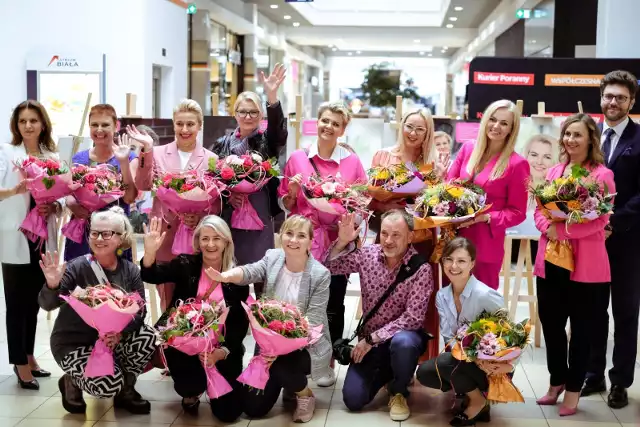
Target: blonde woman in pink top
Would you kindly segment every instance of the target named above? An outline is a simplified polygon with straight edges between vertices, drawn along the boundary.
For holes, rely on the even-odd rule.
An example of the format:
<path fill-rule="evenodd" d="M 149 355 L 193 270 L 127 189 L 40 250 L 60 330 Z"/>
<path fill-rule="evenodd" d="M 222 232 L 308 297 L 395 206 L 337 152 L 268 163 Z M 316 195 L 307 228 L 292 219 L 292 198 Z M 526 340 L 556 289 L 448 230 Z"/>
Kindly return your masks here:
<path fill-rule="evenodd" d="M 351 118 L 351 113 L 342 102 L 332 102 L 321 105 L 318 112 L 317 130 L 318 134 L 317 142 L 306 149 L 297 150 L 292 153 L 286 164 L 278 193 L 284 208 L 292 214 L 300 214 L 310 219 L 315 227 L 311 252 L 315 259 L 320 259 L 333 240 L 337 239 L 337 225 L 327 226 L 336 221 L 332 215 L 320 213 L 308 204 L 301 190 L 301 185 L 310 175 L 318 174 L 323 177 L 333 176 L 348 184 L 366 182 L 367 176 L 358 156 L 342 144 L 338 144 L 338 138 L 342 136 Z M 330 294 L 327 309 L 331 341 L 334 342 L 343 336 L 345 307 L 344 302 L 348 280 L 343 274 L 331 277 Z M 329 375 L 316 381 L 319 386 L 329 387 L 335 383 L 335 373 L 331 369 Z"/>
<path fill-rule="evenodd" d="M 609 215 L 604 215 L 590 222 L 570 225 L 550 222 L 537 207 L 534 215 L 536 226 L 542 234 L 539 243 L 534 272 L 537 277 L 538 308 L 547 350 L 547 363 L 550 376 L 550 386 L 547 394 L 536 402 L 541 405 L 556 405 L 559 395 L 566 393 L 558 413 L 563 416 L 576 414 L 580 394 L 587 372 L 592 331 L 596 329 L 595 322 L 607 316 L 609 298 L 601 298 L 602 294 L 607 295 L 611 279 L 609 260 L 605 243 L 605 228 L 609 221 Z M 604 156 L 600 144 L 600 132 L 594 120 L 586 114 L 577 114 L 567 118 L 562 127 L 560 143 L 560 163 L 549 170 L 547 180 L 570 176 L 573 165 L 579 165 L 590 171 L 590 177 L 596 180 L 602 189 L 606 188 L 609 193 L 615 193 L 614 173 L 604 166 Z M 572 272 L 545 261 L 545 248 L 548 241 L 570 241 L 574 256 L 574 268 Z M 571 338 L 568 340 L 565 328 L 568 319 L 571 325 Z M 567 340 L 570 348 L 567 355 Z"/>

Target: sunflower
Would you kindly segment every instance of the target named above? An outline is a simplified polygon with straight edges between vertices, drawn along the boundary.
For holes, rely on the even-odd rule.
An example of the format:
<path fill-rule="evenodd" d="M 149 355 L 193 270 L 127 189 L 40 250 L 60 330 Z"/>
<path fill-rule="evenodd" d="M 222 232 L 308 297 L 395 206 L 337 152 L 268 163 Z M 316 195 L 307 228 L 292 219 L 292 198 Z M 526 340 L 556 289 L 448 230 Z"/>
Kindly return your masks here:
<path fill-rule="evenodd" d="M 478 322 L 480 322 L 480 326 L 483 330 L 486 334 L 486 332 L 490 332 L 495 333 L 497 330 L 497 324 L 493 321 L 485 319 L 482 319 Z"/>
<path fill-rule="evenodd" d="M 446 190 L 449 195 L 456 199 L 460 198 L 463 194 L 464 193 L 464 189 L 459 187 L 453 186 L 448 186 Z"/>
<path fill-rule="evenodd" d="M 389 179 L 390 177 L 390 172 L 387 170 L 389 169 L 381 169 L 375 174 L 374 178 L 377 180 L 381 180 L 385 181 Z"/>

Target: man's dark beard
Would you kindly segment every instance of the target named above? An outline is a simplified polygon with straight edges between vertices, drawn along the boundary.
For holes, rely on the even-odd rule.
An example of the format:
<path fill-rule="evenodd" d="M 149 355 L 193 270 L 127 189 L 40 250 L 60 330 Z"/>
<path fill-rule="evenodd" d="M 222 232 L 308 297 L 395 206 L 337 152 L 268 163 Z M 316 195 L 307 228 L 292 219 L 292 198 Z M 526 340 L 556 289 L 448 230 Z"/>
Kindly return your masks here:
<path fill-rule="evenodd" d="M 607 120 L 614 122 L 618 121 L 622 119 L 628 115 L 630 111 L 630 108 L 627 109 L 619 108 L 619 113 L 618 113 L 614 116 L 610 116 L 608 112 L 608 107 L 602 110 Z"/>

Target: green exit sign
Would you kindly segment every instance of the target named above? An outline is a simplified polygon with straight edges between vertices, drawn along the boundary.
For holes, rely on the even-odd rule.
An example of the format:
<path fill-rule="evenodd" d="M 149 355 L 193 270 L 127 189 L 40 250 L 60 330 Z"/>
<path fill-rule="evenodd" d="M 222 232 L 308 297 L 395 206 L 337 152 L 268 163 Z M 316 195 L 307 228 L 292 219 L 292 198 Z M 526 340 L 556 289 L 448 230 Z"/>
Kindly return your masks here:
<path fill-rule="evenodd" d="M 187 6 L 187 14 L 195 14 L 197 11 L 197 7 L 195 3 L 192 3 Z"/>
<path fill-rule="evenodd" d="M 531 10 L 529 9 L 518 9 L 516 12 L 516 18 L 521 19 L 529 19 L 531 16 Z"/>

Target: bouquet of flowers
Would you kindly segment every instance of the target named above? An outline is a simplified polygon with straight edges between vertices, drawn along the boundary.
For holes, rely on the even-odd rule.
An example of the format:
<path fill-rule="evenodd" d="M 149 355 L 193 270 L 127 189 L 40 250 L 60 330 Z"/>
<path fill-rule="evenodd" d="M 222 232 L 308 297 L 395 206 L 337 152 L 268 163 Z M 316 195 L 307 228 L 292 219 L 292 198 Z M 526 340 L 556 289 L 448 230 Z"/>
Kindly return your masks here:
<path fill-rule="evenodd" d="M 452 356 L 459 360 L 467 362 L 474 362 L 488 374 L 489 388 L 487 398 L 490 402 L 524 402 L 524 399 L 507 374 L 513 371 L 514 364 L 530 341 L 529 337 L 531 326 L 528 319 L 518 323 L 511 321 L 507 310 L 502 309 L 492 313 L 484 311 L 473 321 L 465 322 L 457 331 L 452 351 Z"/>
<path fill-rule="evenodd" d="M 83 320 L 86 324 L 96 329 L 100 337 L 94 347 L 88 360 L 84 375 L 88 378 L 114 375 L 114 361 L 112 351 L 107 347 L 102 338 L 108 333 L 119 333 L 123 331 L 133 318 L 145 305 L 143 298 L 137 292 L 129 293 L 117 288 L 107 285 L 98 285 L 85 288 L 76 287 L 71 294 L 61 296 Z"/>
<path fill-rule="evenodd" d="M 195 169 L 182 173 L 166 173 L 158 175 L 154 180 L 153 188 L 156 196 L 162 203 L 162 207 L 177 215 L 192 214 L 200 214 L 211 211 L 212 201 L 220 195 L 221 186 L 215 179 L 205 174 L 199 174 Z M 176 255 L 193 253 L 192 241 L 193 237 L 193 230 L 185 225 L 181 219 L 172 246 L 172 253 Z"/>
<path fill-rule="evenodd" d="M 73 183 L 79 186 L 73 192 L 73 194 L 79 204 L 86 208 L 90 213 L 99 210 L 121 198 L 124 194 L 124 187 L 121 175 L 113 168 L 110 165 L 102 164 L 95 167 L 91 167 L 83 165 L 77 165 L 73 167 L 71 171 Z M 74 217 L 61 229 L 64 236 L 78 243 L 81 243 L 88 223 L 86 219 L 76 218 Z"/>
<path fill-rule="evenodd" d="M 531 194 L 535 199 L 543 215 L 553 222 L 564 222 L 567 228 L 571 225 L 592 221 L 604 215 L 611 214 L 613 209 L 613 199 L 616 194 L 610 194 L 606 184 L 602 189 L 597 182 L 589 177 L 589 171 L 578 165 L 573 165 L 570 176 L 557 178 L 552 181 L 537 185 L 531 188 Z M 573 272 L 574 267 L 573 252 L 569 239 L 560 241 L 549 241 L 545 250 L 545 260 Z"/>
<path fill-rule="evenodd" d="M 191 356 L 213 352 L 224 340 L 222 332 L 229 309 L 225 306 L 224 301 L 219 303 L 211 301 L 207 302 L 193 299 L 180 303 L 169 312 L 166 326 L 160 327 L 161 337 L 165 344 Z M 204 367 L 207 378 L 207 394 L 212 400 L 233 391 L 231 387 L 215 366 L 208 366 L 205 362 Z"/>
<path fill-rule="evenodd" d="M 368 171 L 369 179 L 367 190 L 370 195 L 377 201 L 385 202 L 396 199 L 402 199 L 414 197 L 424 190 L 428 186 L 436 185 L 440 181 L 432 165 L 423 165 L 420 169 L 411 163 L 385 167 L 380 166 L 373 168 Z"/>
<path fill-rule="evenodd" d="M 209 161 L 209 172 L 224 183 L 232 193 L 237 193 L 243 196 L 242 206 L 232 212 L 231 225 L 235 229 L 250 230 L 264 230 L 264 224 L 248 199 L 248 195 L 260 191 L 271 177 L 277 177 L 279 173 L 277 159 L 273 158 L 266 160 L 258 153 L 248 153 L 240 156 L 231 155 L 223 159 Z"/>
<path fill-rule="evenodd" d="M 264 357 L 275 357 L 287 354 L 313 344 L 322 337 L 322 324 L 312 328 L 296 306 L 281 301 L 270 299 L 262 299 L 258 301 L 253 301 L 250 306 L 242 302 L 248 316 L 252 334 L 260 350 L 260 354 L 252 358 L 248 366 L 237 380 L 256 389 L 264 390 L 269 377 L 269 363 Z"/>
<path fill-rule="evenodd" d="M 72 176 L 67 166 L 54 159 L 43 160 L 31 156 L 20 162 L 15 165 L 27 181 L 27 187 L 35 201 L 36 205 L 48 204 L 68 195 L 78 186 L 72 182 Z M 37 206 L 30 211 L 22 223 L 20 228 L 30 240 L 34 242 L 41 238 L 43 242 L 48 239 L 47 220 L 40 215 Z"/>

